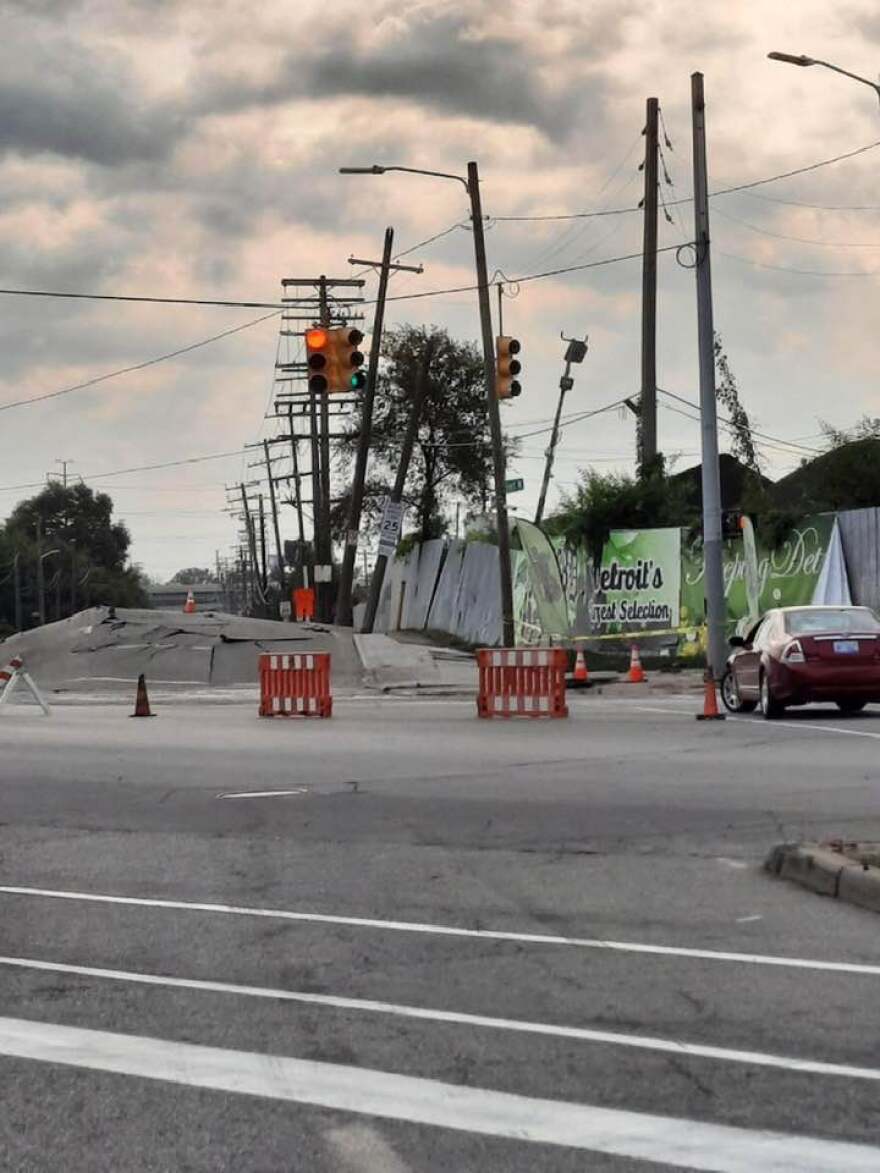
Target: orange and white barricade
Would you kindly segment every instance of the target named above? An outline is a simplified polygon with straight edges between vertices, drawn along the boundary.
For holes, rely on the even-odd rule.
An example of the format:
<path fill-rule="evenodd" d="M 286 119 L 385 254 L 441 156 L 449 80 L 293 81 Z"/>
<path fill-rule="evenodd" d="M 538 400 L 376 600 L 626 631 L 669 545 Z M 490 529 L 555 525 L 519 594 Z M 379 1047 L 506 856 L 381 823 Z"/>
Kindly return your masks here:
<path fill-rule="evenodd" d="M 19 684 L 23 682 L 30 692 L 33 698 L 40 707 L 45 716 L 49 716 L 51 711 L 32 678 L 24 667 L 22 656 L 14 656 L 0 671 L 0 709 L 7 704 Z"/>
<path fill-rule="evenodd" d="M 332 714 L 332 698 L 330 690 L 330 652 L 285 654 L 263 653 L 259 658 L 260 694 L 259 716 L 314 717 L 330 718 Z"/>
<path fill-rule="evenodd" d="M 478 649 L 477 656 L 479 687 L 477 702 L 478 716 L 482 718 L 497 717 L 545 717 L 560 718 L 568 716 L 565 693 L 568 652 L 563 648 L 522 648 L 518 649 Z"/>

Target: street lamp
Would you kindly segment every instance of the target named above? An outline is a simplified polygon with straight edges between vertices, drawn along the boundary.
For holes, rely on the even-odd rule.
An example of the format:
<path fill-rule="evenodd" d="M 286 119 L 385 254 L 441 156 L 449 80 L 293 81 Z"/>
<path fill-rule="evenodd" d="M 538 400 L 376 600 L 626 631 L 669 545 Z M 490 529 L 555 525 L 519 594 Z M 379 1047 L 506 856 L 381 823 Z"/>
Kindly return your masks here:
<path fill-rule="evenodd" d="M 873 89 L 880 101 L 880 84 L 827 62 L 802 55 L 793 55 L 781 52 L 774 51 L 767 54 L 769 59 L 803 67 L 818 65 L 841 74 L 868 86 Z"/>
<path fill-rule="evenodd" d="M 510 557 L 510 546 L 505 485 L 506 471 L 499 408 L 495 390 L 495 361 L 484 232 L 477 162 L 469 162 L 467 177 L 450 173 L 400 166 L 339 167 L 339 174 L 380 175 L 394 171 L 454 180 L 464 185 L 470 199 L 475 252 L 475 261 L 484 363 L 484 378 L 493 450 L 495 499 L 499 554 L 502 633 L 502 646 L 514 646 L 513 596 Z"/>

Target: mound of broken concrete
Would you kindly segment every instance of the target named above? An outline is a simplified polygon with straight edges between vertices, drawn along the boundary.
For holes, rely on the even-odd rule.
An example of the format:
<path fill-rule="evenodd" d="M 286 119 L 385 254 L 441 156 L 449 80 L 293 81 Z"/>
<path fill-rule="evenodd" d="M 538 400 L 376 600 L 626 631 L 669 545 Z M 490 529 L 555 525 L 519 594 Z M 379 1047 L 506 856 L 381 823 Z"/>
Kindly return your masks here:
<path fill-rule="evenodd" d="M 354 683 L 360 678 L 360 663 L 352 644 L 350 630 L 319 625 L 286 623 L 215 612 L 186 614 L 176 611 L 97 607 L 82 611 L 64 620 L 11 636 L 0 645 L 0 662 L 20 653 L 24 657 L 26 666 L 41 686 L 58 691 L 128 688 L 142 672 L 153 685 L 225 686 L 257 683 L 259 652 L 331 652 L 333 678 L 336 683 Z"/>

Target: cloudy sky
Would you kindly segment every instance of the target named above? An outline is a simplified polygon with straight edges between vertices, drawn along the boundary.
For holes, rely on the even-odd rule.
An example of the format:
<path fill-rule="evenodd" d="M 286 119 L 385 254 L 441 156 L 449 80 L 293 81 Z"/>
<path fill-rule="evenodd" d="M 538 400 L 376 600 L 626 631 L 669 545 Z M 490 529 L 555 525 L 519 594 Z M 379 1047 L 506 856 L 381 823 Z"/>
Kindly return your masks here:
<path fill-rule="evenodd" d="M 711 187 L 717 189 L 784 172 L 880 141 L 880 107 L 869 89 L 822 69 L 800 69 L 767 61 L 768 49 L 816 55 L 873 78 L 880 64 L 880 20 L 874 0 L 706 0 L 507 0 L 341 0 L 332 7 L 307 0 L 210 0 L 4 0 L 0 62 L 0 287 L 14 289 L 275 302 L 285 275 L 349 276 L 348 256 L 378 256 L 385 225 L 394 225 L 399 250 L 446 232 L 411 255 L 426 271 L 393 279 L 397 297 L 471 282 L 472 245 L 462 187 L 413 176 L 341 178 L 339 165 L 378 161 L 459 173 L 473 157 L 480 161 L 490 266 L 512 279 L 638 252 L 642 241 L 639 212 L 574 220 L 502 219 L 637 207 L 645 98 L 658 96 L 669 141 L 661 190 L 673 221 L 661 217 L 661 248 L 692 237 L 689 74 L 705 73 Z M 2 408 L 150 360 L 251 322 L 260 310 L 60 300 L 3 295 L 0 323 L 0 516 L 66 459 L 75 473 L 110 492 L 134 536 L 132 557 L 159 578 L 229 551 L 237 528 L 224 513 L 224 485 L 255 475 L 241 455 L 163 469 L 120 471 L 234 451 L 276 430 L 263 416 L 271 397 L 279 324 L 275 317 L 173 359 L 41 402 Z M 880 155 L 880 148 L 825 168 L 712 201 L 715 316 L 753 424 L 775 440 L 761 443 L 766 472 L 780 476 L 817 444 L 820 418 L 842 427 L 880 409 L 877 375 Z M 564 332 L 591 336 L 567 412 L 585 412 L 638 392 L 640 263 L 627 261 L 522 283 L 505 303 L 505 330 L 523 339 L 524 393 L 503 411 L 507 430 L 525 435 L 516 468 L 528 487 L 510 502 L 528 515 L 540 484 L 545 427 L 554 410 Z M 686 399 L 697 398 L 694 278 L 668 251 L 659 260 L 659 384 Z M 566 428 L 550 505 L 583 468 L 632 469 L 633 418 L 610 411 Z M 463 339 L 479 334 L 473 293 L 394 301 L 389 320 L 441 324 Z M 668 397 L 659 415 L 660 446 L 683 467 L 697 458 L 699 425 Z M 285 509 L 284 533 L 294 537 L 293 510 Z"/>

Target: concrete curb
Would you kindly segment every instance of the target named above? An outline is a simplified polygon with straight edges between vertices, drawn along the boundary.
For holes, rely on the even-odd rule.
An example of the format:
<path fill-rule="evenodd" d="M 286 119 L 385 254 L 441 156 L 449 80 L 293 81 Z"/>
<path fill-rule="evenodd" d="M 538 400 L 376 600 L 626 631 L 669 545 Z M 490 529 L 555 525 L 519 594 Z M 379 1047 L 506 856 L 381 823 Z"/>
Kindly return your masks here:
<path fill-rule="evenodd" d="M 780 844 L 772 848 L 765 862 L 765 869 L 771 874 L 794 882 L 815 892 L 880 913 L 880 867 L 859 858 L 857 845 L 853 845 L 848 855 L 830 846 L 816 843 Z"/>

